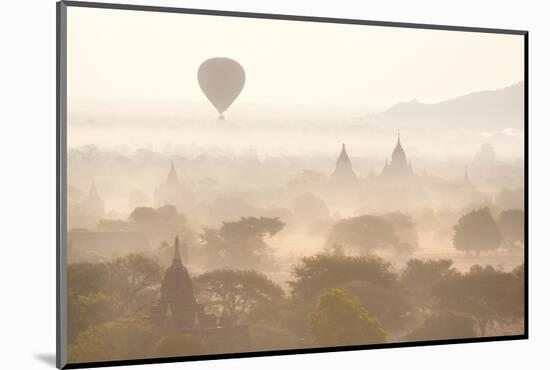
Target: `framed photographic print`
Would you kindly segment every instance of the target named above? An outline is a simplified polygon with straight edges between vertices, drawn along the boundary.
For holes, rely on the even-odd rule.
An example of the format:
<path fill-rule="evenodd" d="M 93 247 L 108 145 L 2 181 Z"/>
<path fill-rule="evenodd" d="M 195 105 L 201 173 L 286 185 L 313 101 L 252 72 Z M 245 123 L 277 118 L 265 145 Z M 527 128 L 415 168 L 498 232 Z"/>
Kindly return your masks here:
<path fill-rule="evenodd" d="M 527 235 L 527 35 L 525 31 L 112 4 L 65 1 L 57 3 L 58 246 L 57 263 L 57 364 L 59 368 L 88 367 L 520 339 L 528 338 L 527 295 L 528 250 Z"/>

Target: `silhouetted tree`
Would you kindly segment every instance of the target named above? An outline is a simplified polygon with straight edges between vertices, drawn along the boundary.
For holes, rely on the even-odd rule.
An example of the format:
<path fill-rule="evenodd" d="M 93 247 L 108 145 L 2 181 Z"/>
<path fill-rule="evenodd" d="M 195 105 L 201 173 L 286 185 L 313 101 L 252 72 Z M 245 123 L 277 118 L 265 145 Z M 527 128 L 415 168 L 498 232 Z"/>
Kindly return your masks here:
<path fill-rule="evenodd" d="M 194 245 L 195 241 L 195 235 L 188 224 L 187 218 L 183 214 L 179 213 L 175 207 L 171 205 L 167 205 L 156 209 L 149 207 L 137 207 L 130 213 L 129 220 L 132 228 L 143 232 L 155 243 L 171 240 L 177 234 L 184 244 Z"/>
<path fill-rule="evenodd" d="M 471 211 L 471 212 L 461 217 L 458 222 L 454 227 L 454 232 L 453 243 L 456 249 L 468 252 L 474 252 L 479 255 L 479 252 L 493 250 L 498 248 L 501 242 L 501 236 L 495 221 L 492 216 L 488 208 Z"/>
<path fill-rule="evenodd" d="M 277 218 L 255 217 L 247 217 L 235 222 L 223 222 L 220 229 L 206 228 L 200 236 L 202 245 L 209 262 L 219 266 L 246 267 L 258 267 L 270 261 L 271 255 L 269 248 L 264 239 L 268 236 L 272 237 L 279 232 L 283 228 L 285 224 Z"/>
<path fill-rule="evenodd" d="M 381 343 L 385 342 L 385 334 L 377 320 L 370 317 L 365 309 L 357 300 L 347 297 L 345 293 L 341 290 L 335 289 L 324 294 L 319 297 L 317 307 L 309 316 L 309 330 L 315 341 L 318 345 L 325 346 L 339 346 L 365 344 Z"/>
<path fill-rule="evenodd" d="M 109 289 L 109 263 L 86 263 L 77 263 L 69 264 L 67 268 L 67 278 L 68 296 L 74 296 L 85 295 L 102 291 L 106 293 Z"/>
<path fill-rule="evenodd" d="M 298 222 L 310 222 L 314 220 L 322 219 L 326 219 L 330 216 L 330 212 L 325 202 L 321 199 L 315 196 L 308 192 L 301 195 L 293 201 L 293 208 L 294 214 Z"/>
<path fill-rule="evenodd" d="M 498 271 L 491 266 L 483 267 L 476 265 L 471 267 L 469 272 L 463 274 L 457 273 L 449 276 L 436 284 L 433 289 L 436 306 L 459 314 L 467 315 L 473 318 L 481 336 L 485 336 L 487 329 L 497 323 L 507 323 L 522 318 L 523 296 L 518 295 L 517 291 L 521 282 L 514 273 Z"/>
<path fill-rule="evenodd" d="M 360 281 L 351 281 L 338 287 L 344 290 L 351 297 L 356 298 L 365 308 L 371 316 L 379 320 L 385 331 L 389 333 L 392 331 L 400 332 L 413 320 L 413 306 L 405 289 L 401 286 L 385 287 L 370 282 Z"/>
<path fill-rule="evenodd" d="M 418 236 L 415 223 L 410 215 L 398 212 L 394 212 L 383 215 L 383 217 L 393 225 L 394 231 L 397 241 L 395 247 L 397 252 L 406 254 L 411 252 L 418 247 Z"/>
<path fill-rule="evenodd" d="M 98 292 L 85 295 L 73 296 L 68 296 L 68 310 L 67 312 L 69 325 L 68 336 L 68 340 L 71 344 L 76 338 L 78 333 L 86 329 L 91 325 L 95 325 L 115 319 L 123 315 L 122 302 L 117 298 L 106 294 L 102 292 Z"/>
<path fill-rule="evenodd" d="M 426 260 L 418 259 L 412 259 L 407 262 L 406 268 L 401 272 L 400 280 L 407 289 L 409 289 L 415 298 L 416 303 L 421 306 L 428 306 L 431 295 L 433 286 L 442 279 L 456 272 L 452 267 L 453 261 L 448 259 L 434 260 L 430 259 Z"/>
<path fill-rule="evenodd" d="M 151 356 L 151 350 L 159 337 L 158 333 L 150 326 L 139 320 L 133 319 L 123 318 L 88 327 L 86 330 L 79 334 L 75 343 L 68 346 L 68 361 L 72 363 L 121 360 L 147 358 Z"/>
<path fill-rule="evenodd" d="M 431 315 L 417 328 L 407 335 L 404 339 L 410 341 L 421 341 L 466 338 L 473 338 L 477 336 L 475 329 L 475 321 L 469 317 L 459 315 L 449 312 L 439 312 Z"/>
<path fill-rule="evenodd" d="M 269 279 L 266 275 L 255 271 L 230 270 L 224 269 L 211 271 L 198 276 L 195 280 L 195 289 L 197 293 L 198 299 L 213 311 L 223 314 L 227 318 L 234 322 L 241 322 L 246 321 L 248 315 L 256 308 L 261 305 L 270 305 L 275 306 L 280 305 L 284 295 L 282 288 Z"/>
<path fill-rule="evenodd" d="M 148 307 L 136 307 L 133 305 L 138 295 L 145 289 L 159 283 L 162 276 L 162 268 L 157 262 L 142 255 L 136 254 L 131 254 L 125 257 L 118 258 L 110 264 L 110 271 L 111 285 L 114 292 L 120 296 L 126 308 L 131 309 L 134 311 L 143 309 Z"/>
<path fill-rule="evenodd" d="M 345 246 L 339 243 L 335 243 L 324 247 L 324 253 L 328 255 L 339 256 L 345 256 Z"/>
<path fill-rule="evenodd" d="M 390 246 L 395 246 L 398 241 L 393 224 L 389 221 L 381 217 L 369 215 L 362 216 L 344 219 L 336 223 L 332 228 L 327 239 L 327 244 L 342 243 L 346 245 L 357 249 L 363 252 L 368 252 L 377 248 L 382 248 Z"/>
<path fill-rule="evenodd" d="M 348 256 L 336 255 L 318 254 L 316 255 L 302 258 L 299 264 L 292 267 L 292 273 L 294 280 L 288 283 L 291 288 L 292 298 L 299 301 L 310 300 L 315 297 L 321 292 L 330 288 L 337 287 L 349 282 L 356 281 L 368 282 L 385 287 L 391 287 L 396 285 L 397 281 L 397 275 L 390 270 L 390 264 L 378 257 L 374 256 Z"/>
<path fill-rule="evenodd" d="M 517 209 L 502 211 L 498 219 L 498 224 L 499 228 L 504 240 L 511 246 L 515 246 L 517 244 L 523 244 L 525 235 L 525 226 L 524 224 L 525 220 L 525 216 L 523 211 Z"/>

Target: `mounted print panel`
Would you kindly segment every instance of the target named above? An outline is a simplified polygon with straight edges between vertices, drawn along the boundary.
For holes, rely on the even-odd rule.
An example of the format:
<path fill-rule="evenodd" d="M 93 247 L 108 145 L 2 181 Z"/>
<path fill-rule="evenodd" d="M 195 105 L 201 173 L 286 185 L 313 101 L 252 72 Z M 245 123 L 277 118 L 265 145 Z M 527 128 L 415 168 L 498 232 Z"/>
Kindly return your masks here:
<path fill-rule="evenodd" d="M 299 353 L 527 338 L 526 276 L 527 32 L 497 30 L 72 2 L 58 3 L 58 130 L 59 134 L 58 367 L 77 367 Z"/>

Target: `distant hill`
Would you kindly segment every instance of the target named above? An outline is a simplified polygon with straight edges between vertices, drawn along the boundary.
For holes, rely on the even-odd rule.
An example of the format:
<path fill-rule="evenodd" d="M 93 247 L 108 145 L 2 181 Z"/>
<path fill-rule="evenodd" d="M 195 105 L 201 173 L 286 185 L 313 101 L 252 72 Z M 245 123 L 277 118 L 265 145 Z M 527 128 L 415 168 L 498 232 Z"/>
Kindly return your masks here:
<path fill-rule="evenodd" d="M 522 81 L 511 86 L 496 90 L 475 92 L 452 99 L 432 104 L 424 104 L 415 100 L 408 102 L 401 102 L 380 113 L 365 116 L 369 124 L 376 125 L 407 127 L 423 126 L 454 127 L 452 128 L 471 127 L 491 129 L 522 128 L 524 116 L 524 82 Z"/>

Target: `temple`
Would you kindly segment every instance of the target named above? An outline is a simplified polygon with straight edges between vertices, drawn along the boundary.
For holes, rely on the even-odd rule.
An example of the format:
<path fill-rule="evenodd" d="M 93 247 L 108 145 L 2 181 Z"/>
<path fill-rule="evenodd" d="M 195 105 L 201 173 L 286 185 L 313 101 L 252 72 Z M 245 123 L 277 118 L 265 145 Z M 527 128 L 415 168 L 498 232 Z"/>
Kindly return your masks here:
<path fill-rule="evenodd" d="M 82 206 L 87 213 L 91 214 L 97 218 L 103 217 L 105 211 L 104 208 L 104 202 L 100 196 L 96 187 L 94 183 L 92 183 L 87 196 L 83 202 Z"/>
<path fill-rule="evenodd" d="M 202 307 L 196 303 L 191 280 L 187 270 L 183 265 L 179 245 L 179 240 L 176 236 L 174 255 L 171 266 L 166 271 L 162 282 L 159 301 L 151 310 L 151 318 L 153 322 L 160 326 L 165 326 L 168 328 L 191 328 L 195 326 L 198 314 L 202 313 Z"/>
<path fill-rule="evenodd" d="M 339 156 L 337 160 L 335 169 L 330 178 L 330 182 L 334 185 L 339 186 L 348 186 L 357 184 L 358 179 L 356 174 L 353 170 L 351 161 L 347 153 L 345 144 L 342 144 L 342 148 Z"/>
<path fill-rule="evenodd" d="M 174 161 L 172 161 L 171 166 L 166 181 L 157 188 L 155 192 L 155 201 L 157 206 L 173 205 L 180 211 L 186 211 L 193 207 L 194 200 L 194 196 L 191 190 L 185 187 L 180 181 L 174 165 Z"/>
<path fill-rule="evenodd" d="M 67 219 L 67 229 L 79 228 L 90 229 L 95 228 L 99 220 L 105 216 L 105 211 L 104 202 L 99 193 L 95 185 L 93 182 L 86 197 L 80 202 L 71 202 L 68 206 L 67 210 L 69 215 Z"/>
<path fill-rule="evenodd" d="M 228 325 L 214 315 L 205 313 L 203 305 L 196 302 L 191 278 L 186 268 L 183 264 L 179 247 L 179 238 L 176 236 L 174 246 L 174 255 L 171 266 L 167 269 L 162 281 L 158 302 L 152 306 L 146 320 L 167 334 L 187 334 L 204 341 L 207 345 L 210 352 L 240 352 L 249 350 L 250 342 L 248 326 L 244 325 Z"/>
<path fill-rule="evenodd" d="M 389 163 L 386 161 L 385 165 L 379 177 L 383 180 L 399 182 L 409 180 L 414 177 L 414 173 L 412 167 L 412 163 L 409 161 L 407 161 L 407 157 L 405 151 L 402 146 L 400 138 L 400 134 L 398 130 L 397 143 L 392 153 L 392 157 Z"/>

